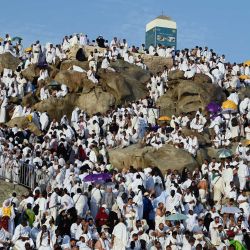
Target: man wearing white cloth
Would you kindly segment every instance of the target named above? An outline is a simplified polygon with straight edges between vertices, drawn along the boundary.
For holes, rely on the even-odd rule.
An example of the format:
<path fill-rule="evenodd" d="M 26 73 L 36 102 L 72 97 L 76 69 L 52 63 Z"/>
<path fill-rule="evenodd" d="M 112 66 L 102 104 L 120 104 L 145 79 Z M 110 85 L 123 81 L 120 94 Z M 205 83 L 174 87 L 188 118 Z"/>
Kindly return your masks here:
<path fill-rule="evenodd" d="M 87 197 L 86 196 L 82 194 L 82 192 L 80 188 L 77 189 L 77 195 L 76 193 L 73 197 L 74 205 L 77 211 L 77 215 L 81 217 L 83 217 L 87 211 L 88 207 L 87 201 Z"/>
<path fill-rule="evenodd" d="M 46 111 L 42 113 L 40 117 L 41 130 L 43 131 L 46 130 L 47 126 L 48 128 L 49 122 L 49 117 Z"/>
<path fill-rule="evenodd" d="M 17 105 L 15 108 L 11 119 L 17 118 L 18 117 L 22 117 L 23 115 L 23 109 L 21 105 Z"/>
<path fill-rule="evenodd" d="M 33 64 L 39 63 L 38 62 L 39 58 L 41 49 L 40 42 L 38 41 L 37 40 L 35 44 L 33 44 L 32 49 L 33 56 L 31 62 Z"/>
<path fill-rule="evenodd" d="M 91 212 L 91 216 L 92 214 L 93 218 L 95 218 L 97 214 L 101 204 L 102 195 L 100 189 L 100 185 L 95 185 L 97 186 L 93 188 L 91 194 L 90 206 Z"/>
<path fill-rule="evenodd" d="M 120 221 L 114 228 L 112 236 L 112 241 L 113 245 L 112 250 L 125 250 L 128 242 L 128 234 L 127 227 L 125 226 L 123 218 L 121 218 Z"/>
<path fill-rule="evenodd" d="M 38 234 L 36 240 L 36 246 L 38 250 L 52 250 L 53 248 L 53 243 L 51 238 L 52 236 L 50 231 L 48 230 L 46 225 L 44 225 L 43 224 L 42 229 Z"/>
<path fill-rule="evenodd" d="M 59 189 L 57 188 L 56 187 L 50 198 L 49 205 L 49 207 L 51 215 L 54 219 L 54 221 L 57 217 L 58 208 L 57 207 L 59 203 L 59 194 L 58 196 Z"/>
<path fill-rule="evenodd" d="M 25 249 L 21 247 L 24 245 L 24 242 L 29 241 L 29 237 L 31 228 L 28 225 L 27 221 L 25 220 L 23 220 L 16 228 L 14 232 L 14 234 L 12 238 L 12 243 L 14 244 L 14 248 L 17 249 Z"/>
<path fill-rule="evenodd" d="M 247 164 L 245 164 L 246 162 L 241 161 L 238 166 L 238 174 L 240 185 L 240 189 L 241 191 L 245 189 L 246 185 L 246 182 L 249 175 L 249 170 Z"/>
<path fill-rule="evenodd" d="M 4 97 L 2 103 L 1 102 L 0 113 L 0 123 L 5 123 L 6 121 L 6 111 L 8 104 L 8 98 L 6 97 Z"/>

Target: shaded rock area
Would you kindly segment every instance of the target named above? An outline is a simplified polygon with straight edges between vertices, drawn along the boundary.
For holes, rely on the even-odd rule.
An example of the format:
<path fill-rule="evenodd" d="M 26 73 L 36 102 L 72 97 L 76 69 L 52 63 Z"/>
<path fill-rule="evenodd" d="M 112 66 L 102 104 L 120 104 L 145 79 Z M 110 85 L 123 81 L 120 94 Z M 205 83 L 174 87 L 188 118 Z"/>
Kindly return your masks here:
<path fill-rule="evenodd" d="M 12 183 L 5 182 L 5 181 L 0 179 L 0 204 L 2 204 L 5 199 L 6 201 L 6 198 L 11 197 L 12 193 L 15 192 L 16 192 L 18 200 L 19 199 L 20 200 L 21 195 L 28 194 L 29 190 L 26 188 L 22 186 L 18 185 L 16 185 Z"/>
<path fill-rule="evenodd" d="M 113 166 L 117 168 L 122 168 L 131 166 L 138 167 L 143 167 L 156 166 L 160 168 L 160 169 L 164 171 L 168 169 L 175 169 L 180 170 L 185 167 L 191 170 L 198 166 L 196 161 L 190 154 L 183 150 L 175 148 L 173 145 L 169 145 L 167 144 L 158 150 L 151 147 L 142 147 L 138 144 L 139 145 L 133 145 L 123 149 L 118 148 L 109 150 L 110 161 Z"/>
<path fill-rule="evenodd" d="M 54 118 L 59 121 L 63 115 L 68 115 L 66 116 L 70 117 L 73 110 L 75 106 L 76 98 L 77 100 L 78 96 L 77 94 L 67 94 L 66 97 L 58 99 L 59 98 L 50 98 L 46 100 L 41 101 L 35 104 L 35 105 L 32 107 L 38 111 L 43 112 L 47 111 L 52 120 Z"/>
<path fill-rule="evenodd" d="M 156 72 L 162 71 L 163 67 L 166 66 L 169 68 L 171 68 L 173 64 L 173 62 L 172 58 L 167 58 L 156 56 L 153 57 L 146 54 L 143 54 L 142 56 L 143 60 L 147 67 L 149 71 L 153 73 L 158 73 Z"/>
<path fill-rule="evenodd" d="M 54 80 L 61 84 L 64 84 L 68 86 L 69 92 L 79 92 L 84 88 L 90 88 L 94 86 L 94 84 L 90 81 L 87 78 L 86 74 L 70 70 L 62 70 L 55 76 Z"/>
<path fill-rule="evenodd" d="M 8 53 L 4 53 L 0 55 L 0 73 L 3 73 L 4 68 L 8 69 L 12 69 L 10 70 L 15 71 L 18 66 L 21 62 L 19 58 L 13 56 L 11 53 L 7 52 Z"/>
<path fill-rule="evenodd" d="M 183 112 L 188 113 L 196 112 L 199 108 L 200 110 L 205 111 L 206 106 L 213 101 L 220 103 L 226 99 L 226 95 L 221 88 L 210 83 L 209 80 L 206 76 L 200 74 L 192 80 L 183 80 L 181 71 L 176 71 L 171 75 L 171 79 L 169 82 L 169 89 L 166 94 L 160 97 L 157 102 L 157 105 L 161 107 L 161 115 L 168 115 L 179 114 Z"/>
<path fill-rule="evenodd" d="M 31 131 L 33 133 L 40 136 L 41 132 L 37 126 L 32 122 L 29 122 L 27 118 L 25 117 L 16 117 L 18 118 L 11 119 L 6 125 L 10 127 L 15 127 L 17 124 L 17 127 L 23 129 L 27 129 Z"/>

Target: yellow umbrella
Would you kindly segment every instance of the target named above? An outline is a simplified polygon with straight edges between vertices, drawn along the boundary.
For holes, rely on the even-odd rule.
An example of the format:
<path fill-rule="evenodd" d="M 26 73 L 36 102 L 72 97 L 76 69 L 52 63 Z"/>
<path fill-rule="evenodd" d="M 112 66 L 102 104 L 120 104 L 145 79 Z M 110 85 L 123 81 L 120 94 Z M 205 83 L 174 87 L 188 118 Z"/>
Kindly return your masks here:
<path fill-rule="evenodd" d="M 2 40 L 4 39 L 0 37 L 0 42 L 4 41 Z"/>
<path fill-rule="evenodd" d="M 250 76 L 246 75 L 242 75 L 238 78 L 241 80 L 243 80 L 250 79 Z"/>
<path fill-rule="evenodd" d="M 244 65 L 250 66 L 250 60 L 246 61 L 245 60 Z"/>
<path fill-rule="evenodd" d="M 162 121 L 170 121 L 172 119 L 170 117 L 166 116 L 162 116 L 157 120 Z"/>
<path fill-rule="evenodd" d="M 233 101 L 229 100 L 228 100 L 222 103 L 222 109 L 225 110 L 226 109 L 237 110 L 237 106 Z"/>
<path fill-rule="evenodd" d="M 246 146 L 250 145 L 250 140 L 246 140 L 242 143 Z"/>
<path fill-rule="evenodd" d="M 31 49 L 33 48 L 29 47 L 25 49 L 25 52 L 31 52 L 33 50 Z"/>

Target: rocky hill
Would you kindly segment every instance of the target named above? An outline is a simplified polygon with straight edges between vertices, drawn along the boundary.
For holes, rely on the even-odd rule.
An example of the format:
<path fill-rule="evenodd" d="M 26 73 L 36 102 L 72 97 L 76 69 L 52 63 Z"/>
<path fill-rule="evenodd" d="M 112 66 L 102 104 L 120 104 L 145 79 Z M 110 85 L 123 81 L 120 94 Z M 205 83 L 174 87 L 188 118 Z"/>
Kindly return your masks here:
<path fill-rule="evenodd" d="M 91 115 L 98 112 L 105 113 L 110 107 L 136 100 L 146 97 L 147 93 L 146 85 L 150 79 L 150 73 L 154 73 L 163 70 L 163 65 L 172 66 L 172 59 L 163 58 L 146 55 L 142 55 L 149 70 L 143 70 L 139 67 L 120 60 L 110 63 L 116 72 L 111 72 L 99 69 L 97 73 L 99 80 L 98 86 L 89 81 L 85 72 L 81 73 L 71 69 L 73 65 L 78 66 L 85 70 L 88 70 L 88 64 L 87 60 L 89 53 L 95 48 L 88 46 L 84 48 L 80 47 L 73 47 L 68 55 L 68 60 L 61 62 L 57 62 L 55 66 L 48 66 L 49 78 L 44 81 L 38 81 L 35 94 L 27 94 L 22 101 L 23 106 L 31 106 L 32 108 L 42 112 L 47 111 L 51 119 L 55 118 L 58 120 L 65 114 L 70 117 L 72 110 L 77 106 Z M 184 112 L 192 113 L 200 109 L 204 111 L 206 106 L 209 102 L 214 101 L 220 103 L 227 98 L 222 89 L 211 84 L 210 78 L 205 75 L 200 74 L 196 74 L 192 80 L 186 80 L 182 71 L 177 70 L 170 73 L 168 82 L 169 88 L 166 94 L 160 97 L 156 105 L 160 107 L 161 115 L 169 115 L 178 114 Z M 202 147 L 198 152 L 196 159 L 186 152 L 171 145 L 166 145 L 158 151 L 147 147 L 142 148 L 138 145 L 134 145 L 124 149 L 116 149 L 110 150 L 110 159 L 112 164 L 116 167 L 129 166 L 129 165 L 140 166 L 158 165 L 161 169 L 172 168 L 180 169 L 184 167 L 194 168 L 200 164 L 205 158 L 214 156 L 215 152 L 207 147 L 210 143 L 207 130 L 203 134 L 196 134 Z M 58 99 L 54 97 L 41 101 L 39 95 L 42 86 L 48 86 L 55 81 L 58 83 L 67 85 L 69 92 L 66 97 Z M 20 60 L 7 53 L 0 55 L 0 73 L 5 68 L 15 69 L 20 62 Z M 40 134 L 40 132 L 34 124 L 29 122 L 26 117 L 12 119 L 6 124 L 11 127 L 16 124 L 21 128 L 28 128 L 36 134 Z M 39 76 L 40 68 L 36 65 L 31 65 L 21 73 L 28 80 L 36 82 Z M 14 104 L 18 101 L 13 98 L 9 102 Z M 10 108 L 9 116 L 13 115 Z M 193 132 L 186 130 L 187 134 Z"/>

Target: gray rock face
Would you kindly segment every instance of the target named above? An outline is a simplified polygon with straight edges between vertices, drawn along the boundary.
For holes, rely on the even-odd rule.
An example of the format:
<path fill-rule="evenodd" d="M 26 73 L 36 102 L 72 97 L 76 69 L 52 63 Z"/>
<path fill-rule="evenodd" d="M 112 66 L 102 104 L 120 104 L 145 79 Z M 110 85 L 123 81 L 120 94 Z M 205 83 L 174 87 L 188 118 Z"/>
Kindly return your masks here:
<path fill-rule="evenodd" d="M 142 148 L 138 145 L 133 145 L 123 149 L 115 149 L 109 150 L 110 161 L 113 166 L 118 168 L 122 168 L 131 166 L 138 167 L 144 167 L 155 166 L 159 167 L 163 171 L 170 169 L 175 169 L 180 170 L 186 167 L 189 169 L 193 169 L 198 166 L 196 161 L 190 154 L 183 150 L 175 148 L 173 145 L 164 145 L 161 149 L 157 150 L 151 147 L 144 147 Z"/>
<path fill-rule="evenodd" d="M 74 93 L 79 92 L 83 89 L 90 89 L 94 87 L 94 84 L 89 80 L 87 78 L 86 74 L 70 70 L 62 70 L 55 76 L 54 80 L 61 84 L 66 84 L 69 90 L 69 91 Z"/>
<path fill-rule="evenodd" d="M 178 114 L 182 112 L 189 113 L 197 111 L 199 109 L 205 111 L 206 106 L 213 101 L 220 103 L 227 98 L 226 97 L 222 89 L 210 83 L 201 82 L 197 83 L 191 80 L 175 79 L 175 84 L 171 86 L 170 90 L 165 94 L 157 101 L 157 105 L 161 107 L 162 115 L 168 115 L 177 113 Z M 203 79 L 201 76 L 199 79 Z"/>
<path fill-rule="evenodd" d="M 13 56 L 11 53 L 7 52 L 8 53 L 1 54 L 0 57 L 0 73 L 2 73 L 4 69 L 4 68 L 11 69 L 13 71 L 15 71 L 17 67 L 21 62 L 19 59 L 19 58 Z"/>

